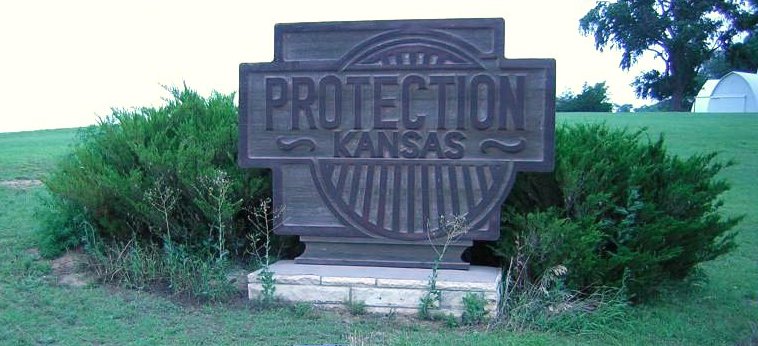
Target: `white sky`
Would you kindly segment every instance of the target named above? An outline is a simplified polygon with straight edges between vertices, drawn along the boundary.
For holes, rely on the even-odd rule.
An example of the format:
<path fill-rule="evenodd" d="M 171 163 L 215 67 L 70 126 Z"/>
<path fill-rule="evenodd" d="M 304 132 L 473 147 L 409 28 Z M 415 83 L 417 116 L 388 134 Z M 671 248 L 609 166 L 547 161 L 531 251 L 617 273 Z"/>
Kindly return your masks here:
<path fill-rule="evenodd" d="M 136 0 L 128 1 L 17 1 L 0 2 L 0 132 L 85 126 L 109 114 L 111 107 L 124 108 L 163 104 L 162 98 L 170 96 L 160 85 L 181 85 L 183 81 L 206 96 L 214 89 L 224 93 L 236 91 L 238 84 L 238 64 L 244 62 L 267 62 L 273 59 L 273 29 L 275 23 L 391 19 L 500 17 L 505 19 L 505 58 L 555 58 L 557 62 L 557 90 L 559 94 L 568 89 L 579 92 L 583 83 L 607 81 L 613 103 L 647 104 L 651 101 L 637 100 L 629 84 L 640 71 L 657 65 L 648 59 L 627 73 L 618 69 L 619 53 L 615 51 L 596 52 L 592 37 L 582 37 L 577 22 L 595 4 L 595 0 L 446 0 L 317 1 L 157 1 Z"/>

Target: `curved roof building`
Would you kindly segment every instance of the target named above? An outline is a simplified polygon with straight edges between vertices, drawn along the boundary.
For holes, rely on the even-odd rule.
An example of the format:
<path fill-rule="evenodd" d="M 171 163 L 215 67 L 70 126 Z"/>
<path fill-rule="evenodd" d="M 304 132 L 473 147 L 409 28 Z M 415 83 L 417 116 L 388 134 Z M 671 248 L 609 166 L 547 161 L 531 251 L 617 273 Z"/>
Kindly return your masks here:
<path fill-rule="evenodd" d="M 758 112 L 758 74 L 742 72 L 730 72 L 718 80 L 708 80 L 701 89 L 696 98 L 691 110 L 693 112 Z"/>

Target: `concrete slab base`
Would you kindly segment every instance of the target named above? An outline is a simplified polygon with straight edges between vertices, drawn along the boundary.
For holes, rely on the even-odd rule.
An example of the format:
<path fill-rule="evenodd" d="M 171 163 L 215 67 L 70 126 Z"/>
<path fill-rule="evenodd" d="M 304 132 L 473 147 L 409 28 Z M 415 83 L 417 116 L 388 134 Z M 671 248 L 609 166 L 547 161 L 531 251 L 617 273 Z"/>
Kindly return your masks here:
<path fill-rule="evenodd" d="M 428 290 L 428 282 L 432 269 L 358 266 L 348 266 L 297 264 L 292 261 L 280 261 L 270 266 L 274 276 L 276 297 L 286 302 L 307 302 L 326 307 L 333 307 L 349 303 L 364 302 L 367 312 L 382 313 L 417 314 L 420 301 Z M 499 289 L 501 285 L 501 269 L 491 267 L 471 266 L 469 270 L 439 270 L 436 285 L 441 292 L 441 301 L 436 311 L 460 316 L 464 309 L 463 298 L 467 293 L 480 294 L 486 300 L 486 309 L 493 315 L 500 299 Z M 262 293 L 262 286 L 257 271 L 248 275 L 248 295 L 251 300 L 258 299 Z"/>

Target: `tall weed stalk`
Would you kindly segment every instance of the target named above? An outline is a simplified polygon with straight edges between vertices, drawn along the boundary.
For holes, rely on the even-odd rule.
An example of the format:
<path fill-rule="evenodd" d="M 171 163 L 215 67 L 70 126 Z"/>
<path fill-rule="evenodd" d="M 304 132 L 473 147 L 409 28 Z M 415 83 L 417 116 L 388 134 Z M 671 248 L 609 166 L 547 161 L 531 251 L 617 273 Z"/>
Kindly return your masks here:
<path fill-rule="evenodd" d="M 428 279 L 426 292 L 420 300 L 418 313 L 420 319 L 431 319 L 434 317 L 432 313 L 434 309 L 438 308 L 441 301 L 441 292 L 437 287 L 437 281 L 439 272 L 439 268 L 450 245 L 451 245 L 467 232 L 466 219 L 464 216 L 457 216 L 449 217 L 440 216 L 440 223 L 441 226 L 438 232 L 442 232 L 444 239 L 441 247 L 435 244 L 431 232 L 427 232 L 428 241 L 435 254 L 437 255 L 432 264 L 431 272 Z"/>
<path fill-rule="evenodd" d="M 274 277 L 274 273 L 271 269 L 272 260 L 275 260 L 272 255 L 272 240 L 273 230 L 280 221 L 285 207 L 276 208 L 272 205 L 271 200 L 267 198 L 260 201 L 258 205 L 250 210 L 248 217 L 254 227 L 253 231 L 248 235 L 250 242 L 254 246 L 250 252 L 256 260 L 256 264 L 259 269 L 258 278 L 262 285 L 262 293 L 260 299 L 260 303 L 265 307 L 271 307 L 275 302 L 276 281 Z"/>

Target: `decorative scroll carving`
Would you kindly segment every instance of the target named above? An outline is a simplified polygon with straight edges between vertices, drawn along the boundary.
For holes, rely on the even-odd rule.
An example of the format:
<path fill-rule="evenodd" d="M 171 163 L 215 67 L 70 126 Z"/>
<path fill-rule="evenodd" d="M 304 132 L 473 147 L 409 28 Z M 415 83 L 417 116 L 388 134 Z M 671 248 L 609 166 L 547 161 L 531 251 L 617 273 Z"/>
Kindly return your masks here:
<path fill-rule="evenodd" d="M 289 139 L 284 136 L 279 136 L 276 140 L 277 147 L 283 151 L 291 151 L 300 147 L 306 148 L 306 150 L 311 152 L 316 149 L 316 142 L 312 139 L 308 137 L 301 137 Z"/>
<path fill-rule="evenodd" d="M 509 142 L 493 139 L 487 139 L 480 142 L 480 148 L 483 153 L 487 153 L 487 149 L 493 148 L 497 149 L 503 152 L 510 153 L 517 153 L 521 151 L 525 148 L 526 144 L 526 140 L 523 138 L 519 138 L 514 142 Z"/>

